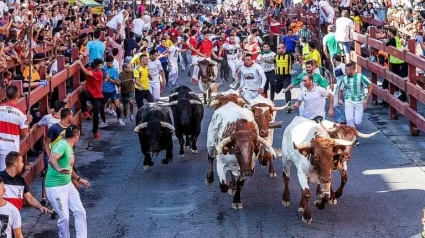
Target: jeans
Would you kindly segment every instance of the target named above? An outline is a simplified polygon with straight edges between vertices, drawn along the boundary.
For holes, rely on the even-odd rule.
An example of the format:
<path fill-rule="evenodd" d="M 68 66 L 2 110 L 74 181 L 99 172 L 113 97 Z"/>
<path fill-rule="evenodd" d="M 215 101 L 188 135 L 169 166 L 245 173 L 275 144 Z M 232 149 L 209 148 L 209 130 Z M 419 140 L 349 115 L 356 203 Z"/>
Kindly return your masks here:
<path fill-rule="evenodd" d="M 90 101 L 92 105 L 93 119 L 93 127 L 92 132 L 97 134 L 99 122 L 99 117 L 101 101 L 104 99 L 100 98 L 93 98 L 93 97 L 87 90 L 83 89 L 80 93 L 81 107 L 83 113 L 87 111 L 87 101 Z"/>
<path fill-rule="evenodd" d="M 266 78 L 267 79 L 266 83 L 264 87 L 264 92 L 267 93 L 270 85 L 270 94 L 268 96 L 270 99 L 271 100 L 273 101 L 275 96 L 275 72 L 276 71 L 272 70 L 268 72 L 265 72 Z"/>
<path fill-rule="evenodd" d="M 338 104 L 338 100 L 339 86 L 338 88 L 336 84 L 334 87 L 334 117 L 336 122 L 339 123 L 345 123 L 345 117 L 344 110 L 341 105 Z M 345 101 L 344 99 L 344 95 L 345 91 L 344 90 L 343 97 L 343 102 Z"/>

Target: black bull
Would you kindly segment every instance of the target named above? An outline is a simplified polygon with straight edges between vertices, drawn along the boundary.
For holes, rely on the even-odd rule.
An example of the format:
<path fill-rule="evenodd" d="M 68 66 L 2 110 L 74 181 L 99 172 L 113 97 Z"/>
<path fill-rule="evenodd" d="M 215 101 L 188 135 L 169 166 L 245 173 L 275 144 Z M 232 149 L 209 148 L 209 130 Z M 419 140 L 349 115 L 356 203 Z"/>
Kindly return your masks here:
<path fill-rule="evenodd" d="M 198 153 L 196 142 L 201 130 L 201 123 L 203 118 L 204 110 L 201 100 L 197 97 L 195 93 L 191 91 L 187 86 L 181 86 L 177 88 L 172 90 L 170 96 L 168 105 L 172 107 L 176 136 L 179 141 L 180 147 L 179 156 L 182 157 L 184 156 L 184 144 L 187 148 L 191 148 L 192 153 Z M 186 140 L 184 140 L 184 135 L 186 136 Z"/>
<path fill-rule="evenodd" d="M 138 134 L 142 152 L 144 156 L 144 160 L 143 165 L 145 169 L 154 164 L 152 160 L 151 153 L 158 153 L 163 150 L 166 150 L 166 158 L 162 160 L 162 164 L 168 164 L 173 158 L 172 149 L 173 151 L 172 134 L 174 128 L 171 124 L 171 118 L 166 107 L 161 107 L 155 104 L 148 104 L 140 108 L 136 116 L 136 121 L 137 127 L 133 130 Z"/>

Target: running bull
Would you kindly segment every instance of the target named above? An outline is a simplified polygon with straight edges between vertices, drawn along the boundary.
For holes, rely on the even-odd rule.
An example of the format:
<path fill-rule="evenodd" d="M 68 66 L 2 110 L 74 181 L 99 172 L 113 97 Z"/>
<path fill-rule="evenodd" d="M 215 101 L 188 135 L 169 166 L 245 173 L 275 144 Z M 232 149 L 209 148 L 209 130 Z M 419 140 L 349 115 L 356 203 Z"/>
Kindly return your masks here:
<path fill-rule="evenodd" d="M 187 148 L 191 148 L 192 153 L 198 153 L 197 146 L 197 139 L 200 133 L 201 129 L 201 123 L 203 118 L 204 112 L 203 105 L 201 101 L 194 92 L 191 91 L 189 87 L 184 86 L 180 86 L 172 90 L 170 95 L 169 100 L 168 106 L 171 106 L 173 113 L 176 137 L 178 138 L 180 146 L 179 156 L 182 157 L 184 156 L 184 144 Z M 184 134 L 186 137 L 186 142 L 184 139 Z"/>
<path fill-rule="evenodd" d="M 171 124 L 171 118 L 166 107 L 156 105 L 155 103 L 149 103 L 140 108 L 136 116 L 136 123 L 137 125 L 134 130 L 138 134 L 142 152 L 144 156 L 144 160 L 143 165 L 145 170 L 146 169 L 154 164 L 152 160 L 151 153 L 158 154 L 161 150 L 166 150 L 166 158 L 162 160 L 162 164 L 168 164 L 173 158 L 172 149 L 173 151 L 172 134 L 175 129 Z"/>
<path fill-rule="evenodd" d="M 221 191 L 233 193 L 233 199 L 232 208 L 237 209 L 241 209 L 242 205 L 240 193 L 246 179 L 253 175 L 255 164 L 262 144 L 275 158 L 276 156 L 274 150 L 266 140 L 259 136 L 258 128 L 253 116 L 252 112 L 233 103 L 234 102 L 230 102 L 215 111 L 208 129 L 207 144 L 209 167 L 206 177 L 206 182 L 209 186 L 214 181 L 213 168 L 212 170 L 214 158 L 217 158 L 217 173 L 219 178 Z M 229 170 L 231 173 L 232 179 L 231 184 L 227 183 L 226 175 Z"/>
<path fill-rule="evenodd" d="M 283 205 L 287 206 L 290 204 L 289 181 L 291 164 L 294 163 L 297 169 L 298 178 L 302 191 L 302 195 L 298 211 L 303 212 L 302 219 L 304 223 L 311 223 L 312 219 L 310 203 L 311 193 L 309 182 L 320 186 L 323 197 L 315 203 L 316 207 L 323 210 L 330 197 L 330 190 L 332 179 L 331 175 L 333 166 L 333 156 L 342 154 L 346 147 L 352 145 L 354 141 L 350 141 L 330 138 L 329 134 L 317 123 L 311 120 L 296 116 L 287 127 L 284 132 L 282 143 L 282 154 L 284 189 L 282 201 Z"/>

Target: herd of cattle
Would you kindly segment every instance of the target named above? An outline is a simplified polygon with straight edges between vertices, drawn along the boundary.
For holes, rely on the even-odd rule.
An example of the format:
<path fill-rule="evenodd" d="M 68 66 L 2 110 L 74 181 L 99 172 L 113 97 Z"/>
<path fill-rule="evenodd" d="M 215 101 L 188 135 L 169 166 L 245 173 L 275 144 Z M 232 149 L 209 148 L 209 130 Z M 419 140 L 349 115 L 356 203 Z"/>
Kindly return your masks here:
<path fill-rule="evenodd" d="M 241 192 L 245 179 L 253 175 L 257 159 L 263 167 L 269 165 L 269 172 L 271 177 L 277 177 L 273 164 L 274 158 L 280 158 L 283 164 L 284 190 L 282 200 L 283 205 L 288 206 L 290 202 L 289 181 L 291 164 L 294 163 L 302 190 L 301 200 L 298 211 L 303 212 L 302 220 L 309 224 L 312 220 L 310 202 L 311 193 L 309 182 L 317 185 L 317 199 L 315 204 L 318 209 L 324 209 L 327 203 L 336 204 L 348 179 L 347 164 L 351 156 L 351 148 L 356 137 L 369 138 L 375 135 L 380 131 L 369 134 L 364 134 L 349 126 L 336 124 L 329 121 L 324 121 L 319 123 L 297 116 L 292 121 L 286 128 L 283 136 L 281 153 L 272 147 L 274 128 L 280 127 L 281 123 L 275 121 L 277 111 L 285 110 L 288 106 L 280 107 L 275 107 L 274 103 L 268 99 L 261 97 L 248 101 L 242 98 L 237 91 L 231 90 L 216 95 L 208 104 L 216 109 L 209 124 L 207 138 L 208 161 L 209 165 L 205 180 L 208 185 L 212 185 L 214 179 L 213 164 L 215 159 L 220 188 L 223 193 L 227 192 L 233 195 L 232 209 L 242 209 Z M 197 140 L 201 130 L 201 124 L 204 114 L 204 105 L 194 92 L 184 85 L 174 89 L 169 96 L 169 103 L 161 105 L 154 103 L 144 105 L 138 112 L 136 118 L 137 127 L 133 130 L 138 133 L 144 160 L 143 165 L 145 169 L 153 165 L 151 154 L 158 154 L 161 150 L 166 150 L 166 158 L 161 162 L 167 165 L 173 158 L 173 152 L 172 134 L 175 130 L 180 146 L 179 157 L 184 156 L 184 148 L 191 149 L 192 153 L 198 153 Z M 335 192 L 332 188 L 332 171 L 339 171 L 341 176 L 341 184 Z"/>

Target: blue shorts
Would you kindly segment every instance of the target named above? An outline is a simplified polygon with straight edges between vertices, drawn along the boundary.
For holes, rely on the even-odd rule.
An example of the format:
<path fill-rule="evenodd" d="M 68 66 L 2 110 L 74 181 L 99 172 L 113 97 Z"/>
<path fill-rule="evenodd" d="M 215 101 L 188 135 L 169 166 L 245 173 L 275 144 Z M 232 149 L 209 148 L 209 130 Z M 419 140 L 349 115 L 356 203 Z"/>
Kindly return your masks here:
<path fill-rule="evenodd" d="M 342 49 L 344 54 L 346 55 L 350 53 L 350 42 L 338 42 L 338 45 L 339 43 L 341 49 Z"/>
<path fill-rule="evenodd" d="M 112 102 L 117 99 L 119 99 L 119 94 L 115 91 L 111 92 L 102 92 L 103 94 L 103 99 L 102 104 L 105 104 L 110 98 L 111 102 Z"/>

